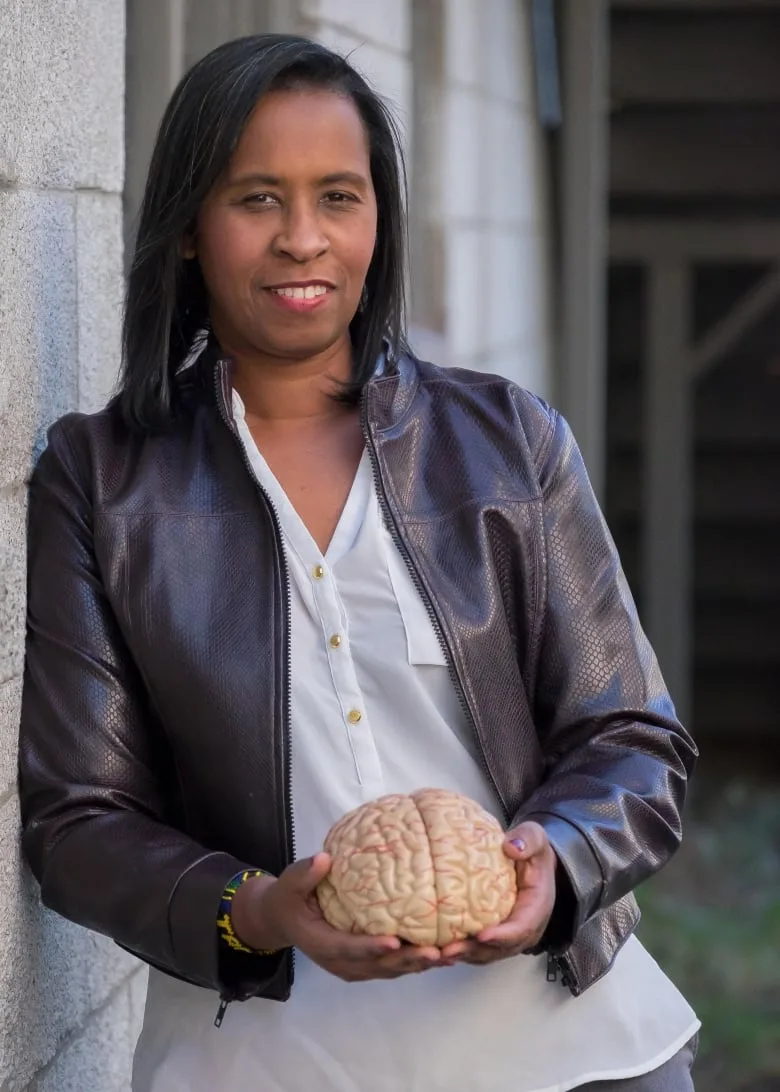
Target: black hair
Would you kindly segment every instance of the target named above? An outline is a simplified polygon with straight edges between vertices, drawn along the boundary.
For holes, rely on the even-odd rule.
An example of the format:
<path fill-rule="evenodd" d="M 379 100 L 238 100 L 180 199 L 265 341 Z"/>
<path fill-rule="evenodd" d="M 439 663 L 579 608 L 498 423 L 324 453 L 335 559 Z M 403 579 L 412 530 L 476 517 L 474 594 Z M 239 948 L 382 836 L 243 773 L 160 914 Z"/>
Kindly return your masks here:
<path fill-rule="evenodd" d="M 181 243 L 193 226 L 201 203 L 225 170 L 257 102 L 270 91 L 303 88 L 327 89 L 352 98 L 368 134 L 371 173 L 378 207 L 377 242 L 365 283 L 364 302 L 349 326 L 354 360 L 352 381 L 339 396 L 355 404 L 386 342 L 392 355 L 405 347 L 404 300 L 406 245 L 406 178 L 399 130 L 385 102 L 345 58 L 315 42 L 299 36 L 267 34 L 238 39 L 219 46 L 192 67 L 176 87 L 161 122 L 149 168 L 127 288 L 123 330 L 123 367 L 116 401 L 127 424 L 146 430 L 165 424 L 175 413 L 175 376 L 199 331 L 208 326 L 208 297 L 198 261 L 182 257 Z"/>

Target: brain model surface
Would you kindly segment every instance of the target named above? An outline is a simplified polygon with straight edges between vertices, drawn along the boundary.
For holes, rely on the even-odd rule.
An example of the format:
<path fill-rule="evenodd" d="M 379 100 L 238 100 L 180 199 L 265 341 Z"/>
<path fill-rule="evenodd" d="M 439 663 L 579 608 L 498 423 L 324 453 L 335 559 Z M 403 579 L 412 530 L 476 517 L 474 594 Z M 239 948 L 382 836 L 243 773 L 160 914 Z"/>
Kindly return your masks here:
<path fill-rule="evenodd" d="M 506 919 L 514 905 L 517 893 L 515 865 L 502 851 L 503 831 L 497 820 L 474 801 L 455 793 L 436 789 L 425 789 L 410 795 L 389 795 L 355 809 L 334 825 L 326 838 L 324 848 L 332 857 L 332 869 L 316 891 L 325 920 L 340 930 L 373 935 L 393 935 L 414 944 L 439 946 L 473 935 Z"/>

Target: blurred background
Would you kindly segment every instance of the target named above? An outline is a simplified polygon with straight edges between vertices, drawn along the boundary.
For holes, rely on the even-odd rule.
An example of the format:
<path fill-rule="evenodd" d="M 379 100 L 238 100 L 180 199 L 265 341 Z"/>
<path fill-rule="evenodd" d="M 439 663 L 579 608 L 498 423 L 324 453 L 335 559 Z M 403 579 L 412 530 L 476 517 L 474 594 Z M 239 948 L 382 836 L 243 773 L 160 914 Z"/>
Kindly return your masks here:
<path fill-rule="evenodd" d="M 780 385 L 780 15 L 776 0 L 154 0 L 7 0 L 0 9 L 0 250 L 6 267 L 0 288 L 0 334 L 5 350 L 0 379 L 0 527 L 3 551 L 0 578 L 0 861 L 10 880 L 0 888 L 0 941 L 14 957 L 0 959 L 0 1085 L 9 1091 L 123 1091 L 143 1000 L 143 975 L 111 946 L 46 914 L 16 857 L 13 749 L 18 710 L 24 587 L 24 484 L 48 423 L 68 409 L 102 406 L 116 376 L 123 281 L 155 131 L 172 89 L 191 63 L 229 37 L 270 30 L 301 32 L 346 53 L 391 102 L 404 134 L 409 173 L 410 307 L 413 345 L 430 360 L 504 374 L 554 402 L 574 428 L 675 701 L 702 748 L 683 847 L 666 871 L 639 891 L 642 938 L 694 1004 L 704 1022 L 697 1085 L 704 1092 L 780 1091 Z"/>

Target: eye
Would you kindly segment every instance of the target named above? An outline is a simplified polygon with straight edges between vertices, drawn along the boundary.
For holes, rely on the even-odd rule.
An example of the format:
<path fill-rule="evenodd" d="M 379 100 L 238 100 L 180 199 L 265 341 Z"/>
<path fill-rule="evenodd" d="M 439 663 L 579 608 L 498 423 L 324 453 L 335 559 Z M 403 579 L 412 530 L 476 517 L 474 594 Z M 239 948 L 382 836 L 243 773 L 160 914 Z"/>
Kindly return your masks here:
<path fill-rule="evenodd" d="M 269 193 L 259 193 L 247 195 L 243 198 L 241 202 L 244 206 L 251 208 L 261 208 L 270 207 L 278 203 L 278 198 Z"/>
<path fill-rule="evenodd" d="M 358 201 L 358 199 L 355 195 L 342 191 L 332 191 L 325 194 L 325 200 L 329 203 L 338 204 L 353 203 Z"/>

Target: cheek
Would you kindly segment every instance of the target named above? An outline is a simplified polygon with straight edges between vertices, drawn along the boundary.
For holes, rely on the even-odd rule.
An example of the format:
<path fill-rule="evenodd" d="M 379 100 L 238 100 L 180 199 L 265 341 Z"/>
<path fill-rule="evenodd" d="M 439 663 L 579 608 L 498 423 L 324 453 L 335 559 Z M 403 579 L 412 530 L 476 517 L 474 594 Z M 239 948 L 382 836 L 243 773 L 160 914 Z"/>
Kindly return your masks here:
<path fill-rule="evenodd" d="M 199 230 L 197 244 L 198 254 L 205 279 L 210 290 L 218 295 L 220 285 L 228 281 L 232 282 L 250 275 L 257 262 L 257 256 L 262 244 L 251 224 L 247 224 L 245 218 L 225 217 L 218 222 L 205 220 Z"/>

